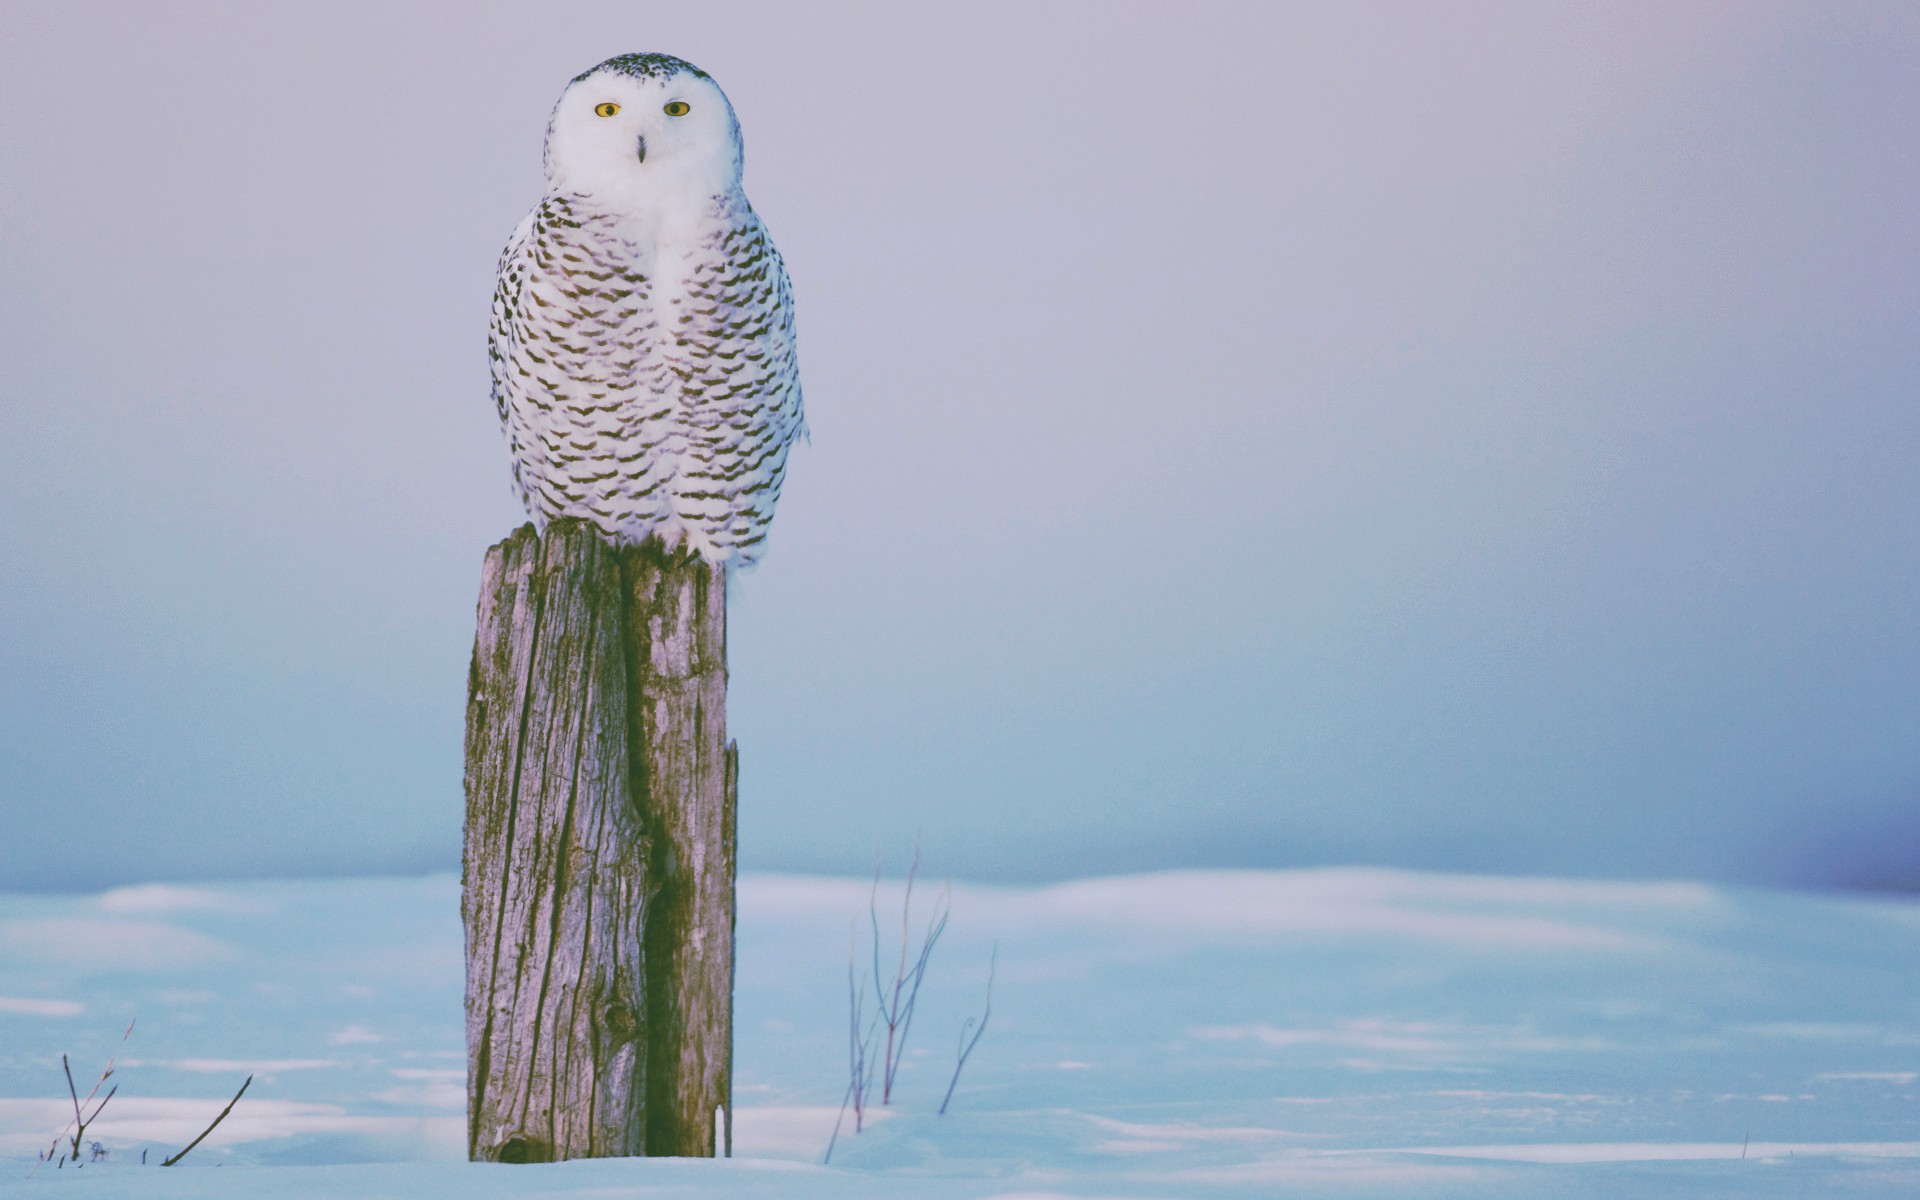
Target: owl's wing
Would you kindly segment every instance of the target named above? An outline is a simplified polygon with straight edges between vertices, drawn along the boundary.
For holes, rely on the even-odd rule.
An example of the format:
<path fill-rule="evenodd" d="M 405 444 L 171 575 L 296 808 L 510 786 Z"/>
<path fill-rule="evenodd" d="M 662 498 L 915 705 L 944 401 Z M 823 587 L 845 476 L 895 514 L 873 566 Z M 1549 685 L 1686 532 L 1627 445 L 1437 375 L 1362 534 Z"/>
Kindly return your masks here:
<path fill-rule="evenodd" d="M 689 336 L 677 339 L 687 407 L 693 463 L 681 470 L 689 485 L 675 501 L 681 513 L 716 530 L 714 540 L 745 564 L 757 557 L 781 489 L 788 449 L 805 428 L 796 352 L 793 293 L 785 267 L 762 222 L 741 197 L 711 236 L 708 259 L 690 281 L 690 309 L 679 317 Z"/>
<path fill-rule="evenodd" d="M 492 394 L 503 429 L 507 427 L 513 386 L 513 363 L 518 341 L 518 315 L 521 311 L 521 293 L 527 278 L 535 229 L 540 210 L 536 207 L 516 226 L 499 259 L 492 302 L 489 345 Z"/>
<path fill-rule="evenodd" d="M 500 257 L 491 309 L 489 348 L 491 391 L 500 425 L 508 441 L 513 481 L 517 495 L 537 521 L 542 519 L 542 510 L 535 502 L 535 493 L 545 470 L 545 458 L 537 432 L 530 424 L 544 408 L 528 361 L 530 276 L 537 247 L 539 225 L 546 206 L 544 201 L 518 223 Z"/>

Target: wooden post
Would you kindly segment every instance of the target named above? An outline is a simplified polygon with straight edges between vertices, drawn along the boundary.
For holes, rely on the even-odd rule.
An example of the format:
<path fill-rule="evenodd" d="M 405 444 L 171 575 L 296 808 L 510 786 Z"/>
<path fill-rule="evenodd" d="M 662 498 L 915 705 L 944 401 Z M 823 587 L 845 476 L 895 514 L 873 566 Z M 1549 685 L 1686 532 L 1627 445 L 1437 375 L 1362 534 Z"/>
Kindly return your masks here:
<path fill-rule="evenodd" d="M 639 793 L 655 843 L 658 889 L 646 928 L 648 1046 L 647 1151 L 650 1155 L 707 1156 L 730 1150 L 732 1013 L 737 750 L 726 737 L 726 570 L 641 547 L 624 553 L 625 582 L 636 627 L 628 639 L 632 740 L 644 766 Z"/>
<path fill-rule="evenodd" d="M 710 1155 L 729 1142 L 736 750 L 725 737 L 725 570 L 649 546 L 616 548 L 585 523 L 562 519 L 540 534 L 527 525 L 487 553 L 468 698 L 463 913 L 466 935 L 470 1158 L 479 1161 L 543 1161 L 611 1155 Z"/>

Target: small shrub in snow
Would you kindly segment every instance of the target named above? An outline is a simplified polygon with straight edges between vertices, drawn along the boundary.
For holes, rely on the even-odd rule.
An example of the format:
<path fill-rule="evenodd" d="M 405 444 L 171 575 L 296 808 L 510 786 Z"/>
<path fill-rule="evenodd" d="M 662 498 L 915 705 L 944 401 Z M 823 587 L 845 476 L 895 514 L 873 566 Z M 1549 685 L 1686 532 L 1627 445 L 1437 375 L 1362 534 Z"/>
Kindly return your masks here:
<path fill-rule="evenodd" d="M 891 1104 L 897 1072 L 903 1060 L 917 1000 L 933 951 L 945 929 L 951 913 L 951 886 L 944 886 L 915 944 L 912 904 L 921 856 L 917 844 L 902 895 L 898 952 L 892 972 L 882 971 L 878 894 L 882 873 L 877 865 L 869 901 L 871 975 L 860 970 L 858 923 L 856 917 L 848 966 L 849 1017 L 848 1038 L 849 1083 L 823 1161 L 829 1161 L 849 1108 L 854 1116 L 854 1133 L 863 1132 L 873 1085 L 878 1077 L 883 1107 Z M 962 1027 L 958 1059 L 938 1113 L 945 1114 L 962 1070 L 984 1030 L 991 1013 L 993 966 L 990 962 L 985 1013 L 977 1021 L 970 1017 Z M 869 982 L 878 1007 L 871 1017 L 864 1010 Z M 875 1059 L 879 1030 L 884 1024 L 886 1036 Z"/>

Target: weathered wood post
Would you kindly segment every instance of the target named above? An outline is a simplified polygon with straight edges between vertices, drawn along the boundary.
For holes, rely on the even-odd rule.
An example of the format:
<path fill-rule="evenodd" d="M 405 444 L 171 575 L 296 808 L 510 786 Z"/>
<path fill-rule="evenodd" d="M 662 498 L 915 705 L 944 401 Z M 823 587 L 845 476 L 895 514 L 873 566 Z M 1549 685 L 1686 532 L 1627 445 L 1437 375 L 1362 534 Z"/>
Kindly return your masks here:
<path fill-rule="evenodd" d="M 736 752 L 725 736 L 725 571 L 657 547 L 615 547 L 586 523 L 561 519 L 540 535 L 526 525 L 487 553 L 468 698 L 463 916 L 466 935 L 470 1158 L 479 1161 L 543 1161 L 610 1155 L 711 1155 L 730 1146 Z"/>
<path fill-rule="evenodd" d="M 631 744 L 643 765 L 636 791 L 653 837 L 658 883 L 646 924 L 648 1070 L 646 1151 L 649 1155 L 702 1156 L 731 1152 L 731 1069 L 736 847 L 737 749 L 726 734 L 726 569 L 641 547 L 623 552 L 622 567 L 631 623 L 627 640 Z"/>

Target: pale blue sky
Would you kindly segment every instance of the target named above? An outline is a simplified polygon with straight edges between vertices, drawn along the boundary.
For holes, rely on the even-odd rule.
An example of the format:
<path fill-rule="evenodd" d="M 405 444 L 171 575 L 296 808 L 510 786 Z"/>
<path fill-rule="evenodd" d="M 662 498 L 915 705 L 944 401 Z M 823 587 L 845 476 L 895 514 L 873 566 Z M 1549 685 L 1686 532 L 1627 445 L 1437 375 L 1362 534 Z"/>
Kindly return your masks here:
<path fill-rule="evenodd" d="M 746 130 L 748 188 L 794 273 L 813 444 L 797 451 L 767 559 L 734 596 L 732 726 L 743 747 L 742 850 L 746 867 L 859 872 L 923 834 L 930 868 L 966 878 L 1052 878 L 1159 866 L 1339 863 L 1808 883 L 1920 879 L 1920 295 L 1920 9 L 1908 3 L 1372 6 L 880 5 L 59 5 L 9 2 L 0 51 L 0 887 L 78 887 L 141 878 L 447 868 L 458 863 L 462 698 L 480 556 L 520 520 L 485 386 L 485 311 L 496 253 L 539 189 L 539 136 L 569 77 L 614 52 L 664 50 L 700 63 L 728 90 Z"/>

